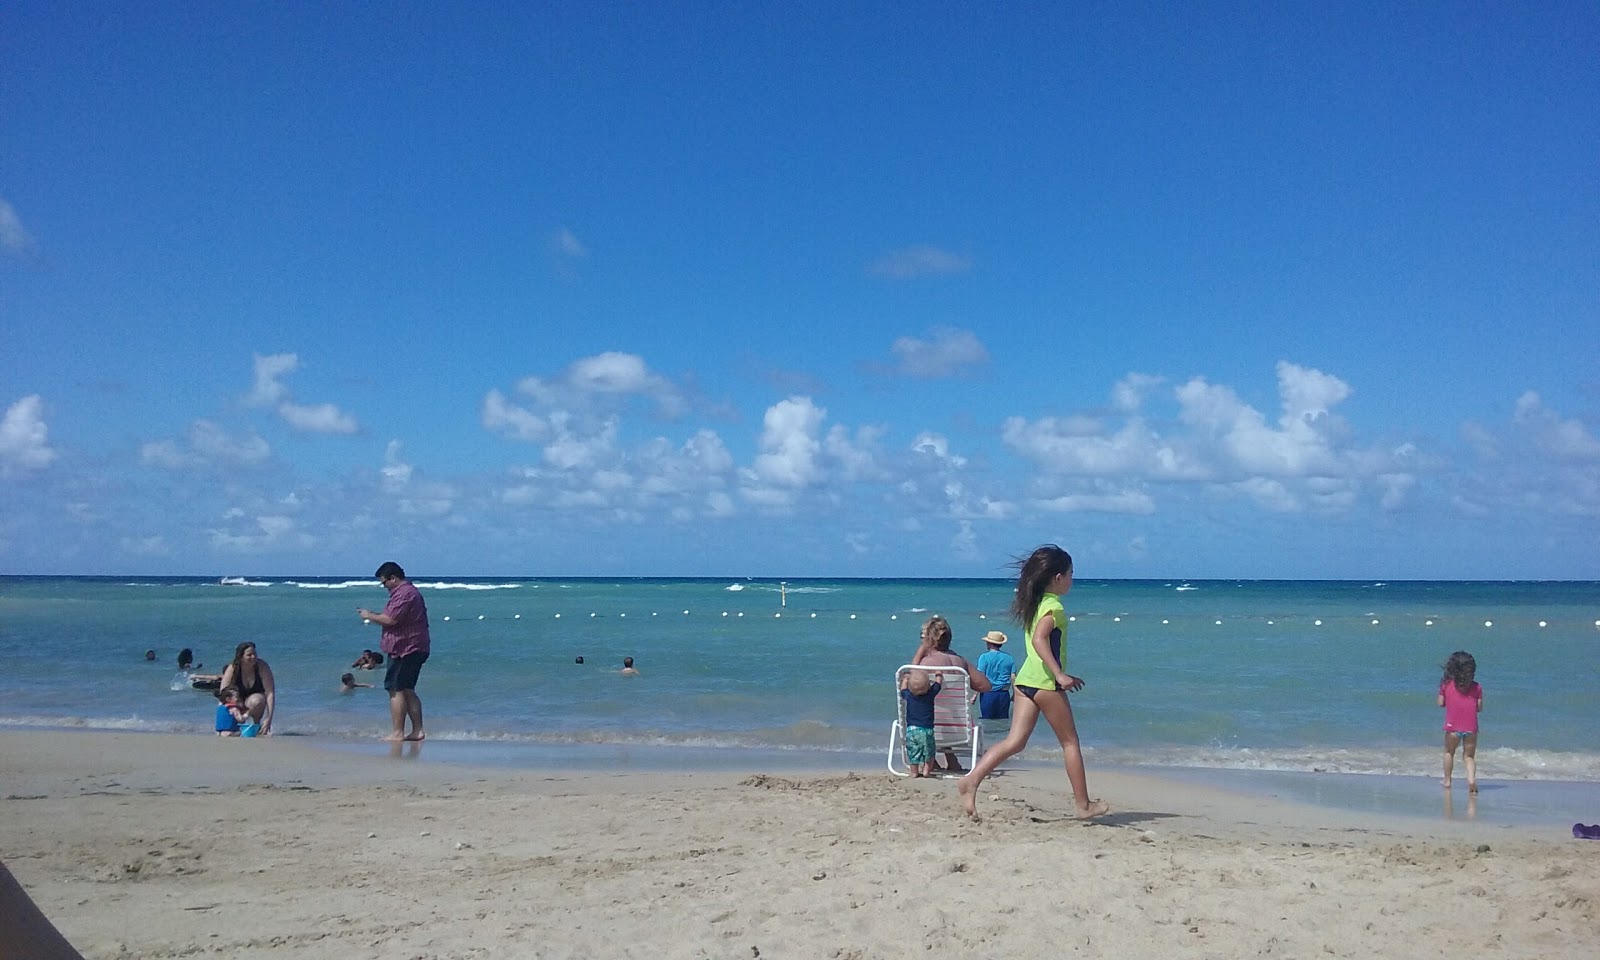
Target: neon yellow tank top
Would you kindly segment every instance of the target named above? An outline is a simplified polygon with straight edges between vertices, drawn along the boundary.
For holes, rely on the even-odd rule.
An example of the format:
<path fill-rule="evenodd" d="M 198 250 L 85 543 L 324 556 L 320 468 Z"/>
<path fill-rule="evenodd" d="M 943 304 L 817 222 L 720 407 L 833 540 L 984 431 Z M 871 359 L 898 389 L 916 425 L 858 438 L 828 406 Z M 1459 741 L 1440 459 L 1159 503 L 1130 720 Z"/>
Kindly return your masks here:
<path fill-rule="evenodd" d="M 1047 690 L 1059 689 L 1032 642 L 1034 628 L 1047 613 L 1053 615 L 1054 628 L 1049 637 L 1050 648 L 1065 673 L 1067 665 L 1066 619 L 1060 598 L 1057 594 L 1046 593 L 1041 598 L 1034 614 L 1028 624 L 1025 636 L 1026 660 L 1013 681 L 1018 685 Z"/>

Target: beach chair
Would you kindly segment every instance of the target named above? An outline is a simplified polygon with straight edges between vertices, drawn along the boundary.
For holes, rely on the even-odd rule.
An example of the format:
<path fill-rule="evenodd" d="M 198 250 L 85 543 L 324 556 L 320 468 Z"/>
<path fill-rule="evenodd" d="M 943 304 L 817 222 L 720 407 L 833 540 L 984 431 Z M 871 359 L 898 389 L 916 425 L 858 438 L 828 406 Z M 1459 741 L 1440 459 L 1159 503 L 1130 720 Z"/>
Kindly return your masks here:
<path fill-rule="evenodd" d="M 910 776 L 910 771 L 905 759 L 905 705 L 899 694 L 901 680 L 910 671 L 926 671 L 943 685 L 935 700 L 934 730 L 936 749 L 942 751 L 948 748 L 968 755 L 966 766 L 969 770 L 976 765 L 980 752 L 981 729 L 975 708 L 976 696 L 971 692 L 968 674 L 957 667 L 941 667 L 906 665 L 898 669 L 895 676 L 896 719 L 892 725 L 887 761 L 889 771 L 896 776 Z"/>

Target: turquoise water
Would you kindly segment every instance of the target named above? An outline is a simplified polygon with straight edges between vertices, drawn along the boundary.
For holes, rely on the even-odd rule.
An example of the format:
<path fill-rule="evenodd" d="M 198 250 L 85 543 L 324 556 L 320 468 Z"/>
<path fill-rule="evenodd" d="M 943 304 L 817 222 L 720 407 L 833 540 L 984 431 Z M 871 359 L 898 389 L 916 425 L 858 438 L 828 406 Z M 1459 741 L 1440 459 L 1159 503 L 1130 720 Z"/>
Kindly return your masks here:
<path fill-rule="evenodd" d="M 1437 767 L 1443 713 L 1434 705 L 1441 661 L 1456 648 L 1474 653 L 1485 692 L 1480 768 L 1485 778 L 1600 781 L 1600 755 L 1593 738 L 1600 717 L 1600 583 L 1083 581 L 1068 595 L 1070 671 L 1089 682 L 1073 704 L 1090 760 L 1115 765 L 1431 775 Z M 1019 629 L 1005 618 L 1012 584 L 995 580 L 799 580 L 795 581 L 418 579 L 433 621 L 434 653 L 421 678 L 429 738 L 482 743 L 594 744 L 860 753 L 882 750 L 895 712 L 891 675 L 915 650 L 921 620 L 935 611 L 951 619 L 958 651 L 975 660 L 984 631 L 1002 628 L 1020 648 Z M 175 677 L 176 651 L 189 646 L 208 669 L 222 667 L 239 640 L 254 640 L 278 679 L 277 733 L 333 739 L 375 738 L 388 730 L 382 690 L 338 694 L 338 677 L 379 632 L 355 617 L 356 606 L 381 607 L 386 595 L 375 582 L 273 577 L 229 583 L 188 579 L 0 578 L 0 725 L 209 732 L 214 701 Z M 1057 754 L 1047 732 L 1028 751 L 1036 760 Z M 617 675 L 624 655 L 636 657 L 642 677 Z"/>

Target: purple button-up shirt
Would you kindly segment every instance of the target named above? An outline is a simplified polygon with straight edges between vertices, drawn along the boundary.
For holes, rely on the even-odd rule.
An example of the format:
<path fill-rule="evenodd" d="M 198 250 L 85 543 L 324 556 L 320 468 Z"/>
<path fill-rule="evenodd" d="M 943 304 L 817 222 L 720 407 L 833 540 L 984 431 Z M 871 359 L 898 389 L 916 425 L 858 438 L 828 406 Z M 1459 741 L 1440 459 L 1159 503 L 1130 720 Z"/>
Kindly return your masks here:
<path fill-rule="evenodd" d="M 393 626 L 383 626 L 379 648 L 390 657 L 401 657 L 409 654 L 430 652 L 430 631 L 425 603 L 419 591 L 407 580 L 393 590 L 383 612 L 395 621 Z"/>

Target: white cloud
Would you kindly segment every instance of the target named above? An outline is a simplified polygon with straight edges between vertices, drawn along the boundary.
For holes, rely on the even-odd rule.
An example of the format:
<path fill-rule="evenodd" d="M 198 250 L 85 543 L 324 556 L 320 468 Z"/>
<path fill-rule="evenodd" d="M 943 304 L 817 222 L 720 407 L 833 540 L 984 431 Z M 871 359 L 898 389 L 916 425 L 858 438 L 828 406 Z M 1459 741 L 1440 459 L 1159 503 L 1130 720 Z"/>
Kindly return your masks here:
<path fill-rule="evenodd" d="M 820 477 L 818 458 L 821 446 L 817 436 L 827 411 L 816 406 L 809 397 L 791 397 L 768 408 L 763 418 L 764 428 L 759 443 L 761 451 L 745 474 L 752 487 L 760 489 L 796 490 L 815 483 Z"/>
<path fill-rule="evenodd" d="M 33 249 L 34 242 L 12 205 L 3 198 L 0 198 L 0 249 L 13 254 L 23 254 Z"/>
<path fill-rule="evenodd" d="M 508 400 L 498 389 L 491 389 L 484 399 L 481 419 L 482 425 L 491 432 L 510 436 L 524 441 L 540 442 L 549 437 L 552 431 L 546 419 Z"/>
<path fill-rule="evenodd" d="M 358 426 L 355 419 L 331 404 L 323 404 L 312 406 L 303 406 L 291 403 L 282 403 L 278 409 L 280 414 L 291 427 L 304 432 L 331 434 L 352 434 L 357 432 Z"/>
<path fill-rule="evenodd" d="M 1074 493 L 1034 501 L 1034 505 L 1041 509 L 1053 512 L 1095 512 L 1117 514 L 1148 515 L 1156 511 L 1155 501 L 1148 494 L 1141 491 L 1122 491 Z"/>
<path fill-rule="evenodd" d="M 215 422 L 202 419 L 194 422 L 189 431 L 188 437 L 192 450 L 206 461 L 251 466 L 265 462 L 271 455 L 270 447 L 264 439 L 252 432 L 241 436 L 232 435 Z"/>
<path fill-rule="evenodd" d="M 1282 412 L 1275 430 L 1260 413 L 1242 402 L 1230 388 L 1208 384 L 1203 378 L 1195 378 L 1176 390 L 1183 421 L 1219 443 L 1215 449 L 1244 474 L 1289 477 L 1340 471 L 1333 444 L 1347 433 L 1343 421 L 1331 414 L 1331 408 L 1349 396 L 1351 388 L 1336 378 L 1283 361 L 1277 365 Z"/>
<path fill-rule="evenodd" d="M 271 457 L 270 444 L 253 432 L 237 435 L 230 434 L 220 424 L 202 418 L 193 422 L 187 432 L 184 445 L 169 439 L 148 442 L 142 445 L 140 455 L 143 465 L 174 471 L 209 465 L 218 466 L 249 467 L 261 464 Z"/>
<path fill-rule="evenodd" d="M 254 381 L 252 390 L 244 399 L 250 406 L 267 407 L 274 406 L 288 396 L 287 388 L 278 379 L 299 369 L 299 361 L 296 354 L 254 355 Z"/>
<path fill-rule="evenodd" d="M 965 273 L 971 269 L 971 259 L 928 245 L 919 245 L 889 253 L 867 267 L 870 274 L 881 277 L 900 280 L 936 275 Z"/>
<path fill-rule="evenodd" d="M 938 328 L 931 331 L 927 339 L 900 337 L 890 347 L 897 360 L 896 371 L 903 375 L 922 378 L 943 378 L 957 375 L 972 368 L 984 366 L 990 361 L 989 353 L 974 334 L 969 331 L 950 328 Z"/>
<path fill-rule="evenodd" d="M 380 470 L 383 479 L 382 484 L 386 491 L 392 493 L 402 490 L 409 484 L 413 473 L 413 467 L 401 458 L 402 445 L 400 441 L 391 439 L 386 446 L 384 463 Z"/>
<path fill-rule="evenodd" d="M 244 403 L 254 407 L 275 407 L 280 416 L 294 429 L 303 432 L 329 434 L 354 434 L 360 429 L 354 417 L 341 411 L 334 404 L 303 405 L 295 403 L 290 392 L 280 379 L 300 369 L 300 362 L 296 353 L 265 355 L 254 355 L 254 380 L 251 392 L 245 396 Z"/>
<path fill-rule="evenodd" d="M 42 397 L 36 394 L 24 397 L 11 405 L 0 422 L 0 472 L 7 472 L 11 469 L 37 470 L 46 467 L 56 459 L 58 453 L 48 446 L 48 428 L 43 418 L 44 407 Z"/>
<path fill-rule="evenodd" d="M 212 546 L 225 551 L 246 554 L 265 552 L 283 549 L 305 549 L 315 545 L 314 538 L 298 530 L 294 518 L 278 515 L 261 515 L 241 524 L 240 532 L 214 528 L 208 531 Z M 232 510 L 224 518 L 245 521 L 245 517 L 240 511 Z"/>
<path fill-rule="evenodd" d="M 1515 403 L 1513 422 L 1515 426 L 1529 437 L 1536 448 L 1542 453 L 1564 462 L 1590 462 L 1600 460 L 1600 439 L 1590 433 L 1583 423 L 1574 419 L 1563 420 L 1553 411 L 1546 408 L 1537 392 L 1527 391 Z"/>

